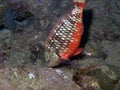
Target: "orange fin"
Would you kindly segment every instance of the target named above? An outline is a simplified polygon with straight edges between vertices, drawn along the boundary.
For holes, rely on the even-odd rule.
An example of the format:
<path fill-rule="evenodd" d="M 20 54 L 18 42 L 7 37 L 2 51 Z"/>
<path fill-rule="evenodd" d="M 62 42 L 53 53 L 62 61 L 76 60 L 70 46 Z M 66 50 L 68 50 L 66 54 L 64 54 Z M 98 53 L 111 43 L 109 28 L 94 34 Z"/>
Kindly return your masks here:
<path fill-rule="evenodd" d="M 87 0 L 73 0 L 73 1 L 75 5 L 75 6 L 80 7 L 83 9 L 85 4 L 85 1 Z"/>
<path fill-rule="evenodd" d="M 78 48 L 76 52 L 75 52 L 73 56 L 80 54 L 83 50 L 83 48 Z"/>

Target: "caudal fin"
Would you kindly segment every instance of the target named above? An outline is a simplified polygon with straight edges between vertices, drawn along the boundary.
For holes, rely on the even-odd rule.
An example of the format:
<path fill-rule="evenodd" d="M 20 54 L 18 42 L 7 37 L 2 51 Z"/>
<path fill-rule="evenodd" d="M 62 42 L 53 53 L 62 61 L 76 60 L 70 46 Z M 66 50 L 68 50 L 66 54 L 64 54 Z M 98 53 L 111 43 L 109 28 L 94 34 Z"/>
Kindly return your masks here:
<path fill-rule="evenodd" d="M 87 0 L 73 0 L 75 6 L 79 7 L 83 9 L 85 4 L 85 1 Z"/>
<path fill-rule="evenodd" d="M 73 0 L 73 2 L 85 3 L 86 0 Z"/>

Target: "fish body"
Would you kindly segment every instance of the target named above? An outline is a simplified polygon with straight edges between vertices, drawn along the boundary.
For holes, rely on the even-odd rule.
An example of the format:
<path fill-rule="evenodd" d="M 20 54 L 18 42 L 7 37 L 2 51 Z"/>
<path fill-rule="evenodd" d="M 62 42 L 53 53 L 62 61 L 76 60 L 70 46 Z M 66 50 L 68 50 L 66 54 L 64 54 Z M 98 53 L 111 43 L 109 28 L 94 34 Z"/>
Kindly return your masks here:
<path fill-rule="evenodd" d="M 74 0 L 74 9 L 67 14 L 65 14 L 62 18 L 61 17 L 53 28 L 48 37 L 45 43 L 45 59 L 47 63 L 47 66 L 52 67 L 53 67 L 60 64 L 61 62 L 68 61 L 69 59 L 69 58 L 82 52 L 83 48 L 79 48 L 79 47 L 81 40 L 83 32 L 83 31 L 82 14 L 84 6 L 85 0 Z"/>

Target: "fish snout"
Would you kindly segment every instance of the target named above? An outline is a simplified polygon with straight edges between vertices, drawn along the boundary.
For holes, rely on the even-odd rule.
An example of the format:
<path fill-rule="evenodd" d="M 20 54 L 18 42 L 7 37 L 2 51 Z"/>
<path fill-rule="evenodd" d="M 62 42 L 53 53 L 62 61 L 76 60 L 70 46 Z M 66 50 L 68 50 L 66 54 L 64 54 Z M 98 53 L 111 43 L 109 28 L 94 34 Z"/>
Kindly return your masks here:
<path fill-rule="evenodd" d="M 45 52 L 45 56 L 46 66 L 51 67 L 55 67 L 55 66 L 59 65 L 59 57 L 56 53 L 50 52 Z"/>

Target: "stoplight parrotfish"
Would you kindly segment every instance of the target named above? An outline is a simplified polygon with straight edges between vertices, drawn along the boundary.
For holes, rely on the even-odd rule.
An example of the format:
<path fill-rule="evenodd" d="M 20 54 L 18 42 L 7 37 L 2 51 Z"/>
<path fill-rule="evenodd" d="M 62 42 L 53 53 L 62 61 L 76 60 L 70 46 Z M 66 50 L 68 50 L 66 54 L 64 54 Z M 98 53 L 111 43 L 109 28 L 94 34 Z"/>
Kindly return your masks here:
<path fill-rule="evenodd" d="M 83 32 L 84 27 L 83 29 L 82 15 L 85 3 L 85 0 L 73 0 L 74 4 L 74 9 L 72 10 L 68 13 L 62 16 L 62 18 L 58 19 L 57 23 L 55 25 L 52 29 L 52 30 L 49 35 L 45 43 L 45 57 L 46 63 L 48 67 L 53 67 L 58 65 L 64 62 L 69 61 L 69 57 L 70 59 L 71 57 L 81 53 L 83 50 L 83 48 L 79 48 L 79 47 L 81 40 Z"/>

